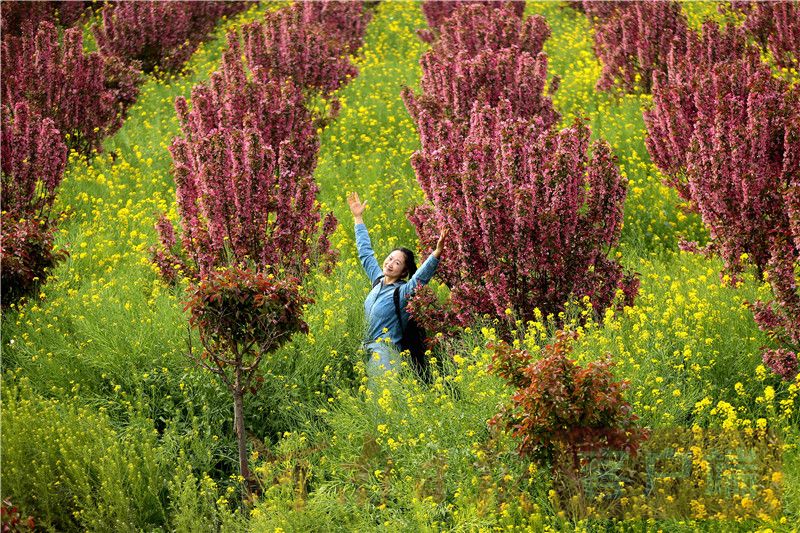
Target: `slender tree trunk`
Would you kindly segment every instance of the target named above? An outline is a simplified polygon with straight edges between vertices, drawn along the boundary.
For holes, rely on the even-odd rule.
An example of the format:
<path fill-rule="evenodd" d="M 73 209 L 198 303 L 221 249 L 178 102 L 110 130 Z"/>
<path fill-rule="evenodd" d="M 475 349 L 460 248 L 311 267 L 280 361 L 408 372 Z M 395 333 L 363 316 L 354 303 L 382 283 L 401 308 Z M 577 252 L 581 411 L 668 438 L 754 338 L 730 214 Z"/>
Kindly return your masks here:
<path fill-rule="evenodd" d="M 246 436 L 244 424 L 243 407 L 243 397 L 244 393 L 241 373 L 241 369 L 236 369 L 233 391 L 234 407 L 234 421 L 238 447 L 240 467 L 240 473 L 244 480 L 246 496 L 250 497 L 250 473 L 248 463 Z"/>

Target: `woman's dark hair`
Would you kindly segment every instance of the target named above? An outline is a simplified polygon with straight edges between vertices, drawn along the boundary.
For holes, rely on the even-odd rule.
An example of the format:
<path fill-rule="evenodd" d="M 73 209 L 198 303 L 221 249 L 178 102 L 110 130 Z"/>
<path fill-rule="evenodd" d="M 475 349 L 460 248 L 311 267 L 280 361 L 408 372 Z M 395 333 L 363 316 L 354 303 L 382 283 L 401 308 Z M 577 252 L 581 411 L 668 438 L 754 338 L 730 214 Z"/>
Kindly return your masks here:
<path fill-rule="evenodd" d="M 400 248 L 396 248 L 391 252 L 398 251 L 403 253 L 405 257 L 405 271 L 406 277 L 410 279 L 412 275 L 413 276 L 417 269 L 414 253 L 410 250 L 401 246 Z"/>

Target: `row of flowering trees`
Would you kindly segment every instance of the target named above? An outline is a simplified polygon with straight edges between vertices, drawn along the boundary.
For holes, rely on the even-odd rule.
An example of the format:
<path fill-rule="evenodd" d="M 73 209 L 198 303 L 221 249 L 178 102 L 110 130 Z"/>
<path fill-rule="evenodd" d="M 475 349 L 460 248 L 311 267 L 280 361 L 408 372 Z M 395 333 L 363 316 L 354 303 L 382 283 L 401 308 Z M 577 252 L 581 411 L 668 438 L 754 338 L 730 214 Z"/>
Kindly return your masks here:
<path fill-rule="evenodd" d="M 499 318 L 506 333 L 519 321 L 535 320 L 537 311 L 558 316 L 570 299 L 588 299 L 599 313 L 613 304 L 619 295 L 630 304 L 638 289 L 638 280 L 607 254 L 618 243 L 627 184 L 606 141 L 590 142 L 590 128 L 580 119 L 559 131 L 560 116 L 548 95 L 557 90 L 558 78 L 547 84 L 547 57 L 541 50 L 551 31 L 543 18 L 535 15 L 524 20 L 520 3 L 464 3 L 451 9 L 454 3 L 426 2 L 423 7 L 433 30 L 420 35 L 434 44 L 422 58 L 421 94 L 404 89 L 405 104 L 419 131 L 422 148 L 412 156 L 412 165 L 427 201 L 408 213 L 423 246 L 431 246 L 443 228 L 449 228 L 452 242 L 437 272 L 450 290 L 449 309 L 438 307 L 432 291 L 422 289 L 412 301 L 412 314 L 435 332 L 452 321 L 464 325 L 485 314 Z M 519 452 L 575 479 L 580 468 L 578 453 L 605 447 L 622 448 L 634 452 L 647 434 L 634 428 L 636 418 L 620 394 L 626 384 L 613 381 L 609 360 L 582 368 L 568 358 L 570 338 L 565 334 L 545 348 L 542 359 L 535 363 L 527 352 L 512 349 L 502 341 L 494 346 L 493 370 L 517 389 L 509 403 L 492 421 L 521 439 Z"/>
<path fill-rule="evenodd" d="M 600 0 L 570 1 L 571 6 L 584 12 L 592 22 L 594 31 L 594 49 L 604 68 L 596 87 L 601 90 L 620 89 L 626 92 L 651 92 L 655 74 L 666 72 L 672 54 L 683 55 L 694 34 L 679 3 L 672 0 L 638 0 L 627 2 L 608 2 Z M 764 2 L 735 0 L 721 10 L 741 13 L 744 17 L 743 29 L 747 35 L 770 52 L 777 66 L 797 68 L 800 62 L 800 5 L 796 2 Z"/>
<path fill-rule="evenodd" d="M 244 416 L 243 398 L 256 377 L 262 359 L 287 341 L 293 333 L 308 331 L 302 318 L 303 306 L 311 301 L 301 288 L 305 278 L 315 267 L 331 268 L 336 257 L 328 239 L 338 223 L 330 212 L 323 216 L 317 198 L 318 187 L 313 177 L 318 152 L 317 119 L 306 104 L 311 97 L 332 98 L 332 93 L 358 72 L 346 57 L 360 46 L 370 15 L 360 2 L 302 2 L 268 13 L 265 18 L 230 33 L 220 68 L 212 74 L 209 82 L 193 87 L 190 106 L 183 96 L 175 100 L 182 133 L 171 145 L 181 232 L 179 239 L 172 223 L 163 214 L 156 225 L 160 243 L 152 248 L 154 261 L 167 281 L 175 282 L 186 276 L 190 283 L 187 305 L 191 324 L 199 330 L 203 351 L 195 360 L 222 380 L 232 394 L 241 476 L 250 483 Z"/>
<path fill-rule="evenodd" d="M 58 185 L 62 181 L 68 149 L 88 155 L 100 148 L 103 139 L 121 127 L 127 110 L 138 96 L 142 64 L 148 71 L 157 60 L 166 68 L 177 68 L 209 32 L 220 17 L 245 8 L 245 2 L 118 2 L 105 4 L 102 11 L 103 24 L 93 27 L 100 51 L 84 53 L 82 28 L 69 26 L 78 21 L 86 6 L 84 2 L 41 2 L 10 1 L 2 3 L 2 141 L 3 233 L 0 255 L 2 259 L 2 303 L 5 308 L 31 292 L 66 252 L 53 252 L 54 224 L 51 209 Z"/>

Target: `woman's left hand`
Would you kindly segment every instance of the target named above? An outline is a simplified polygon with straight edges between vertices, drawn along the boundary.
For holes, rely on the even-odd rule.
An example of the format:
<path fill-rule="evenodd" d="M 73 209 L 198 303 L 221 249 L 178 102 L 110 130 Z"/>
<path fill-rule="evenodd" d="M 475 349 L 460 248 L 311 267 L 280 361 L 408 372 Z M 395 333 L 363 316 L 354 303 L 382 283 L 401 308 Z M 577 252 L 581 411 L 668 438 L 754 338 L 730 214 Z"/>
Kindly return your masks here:
<path fill-rule="evenodd" d="M 449 232 L 449 228 L 445 228 L 440 235 L 439 239 L 438 239 L 436 248 L 433 253 L 436 258 L 440 257 L 443 251 L 446 238 Z"/>

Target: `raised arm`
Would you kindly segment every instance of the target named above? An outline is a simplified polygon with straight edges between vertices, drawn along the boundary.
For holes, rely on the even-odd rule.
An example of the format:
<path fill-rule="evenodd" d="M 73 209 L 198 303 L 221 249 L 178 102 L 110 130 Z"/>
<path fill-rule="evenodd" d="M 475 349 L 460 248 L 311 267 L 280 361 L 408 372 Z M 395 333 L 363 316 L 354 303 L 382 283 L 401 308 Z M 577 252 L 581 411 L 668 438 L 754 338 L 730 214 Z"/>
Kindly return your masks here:
<path fill-rule="evenodd" d="M 417 287 L 429 283 L 432 278 L 439 263 L 439 259 L 443 251 L 448 231 L 447 227 L 441 234 L 434 251 L 425 261 L 408 282 L 403 285 L 400 290 L 401 305 L 404 307 L 407 301 L 413 294 Z"/>
<path fill-rule="evenodd" d="M 363 216 L 366 202 L 362 203 L 356 193 L 351 193 L 348 197 L 348 203 L 354 218 L 356 243 L 359 259 L 370 281 L 374 283 L 382 274 L 382 270 L 376 260 L 367 229 L 363 221 Z"/>

